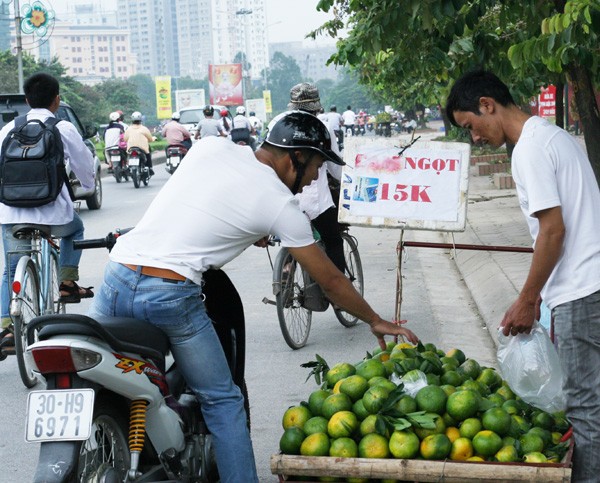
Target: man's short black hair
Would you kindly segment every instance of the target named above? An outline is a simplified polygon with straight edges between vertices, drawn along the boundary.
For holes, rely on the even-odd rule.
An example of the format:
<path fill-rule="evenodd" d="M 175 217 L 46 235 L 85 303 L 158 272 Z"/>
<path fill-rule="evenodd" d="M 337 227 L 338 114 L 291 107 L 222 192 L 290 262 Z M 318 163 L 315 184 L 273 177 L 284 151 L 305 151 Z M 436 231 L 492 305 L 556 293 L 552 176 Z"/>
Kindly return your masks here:
<path fill-rule="evenodd" d="M 29 105 L 32 108 L 49 108 L 59 94 L 59 83 L 54 77 L 46 73 L 38 73 L 29 77 L 24 83 L 24 92 Z"/>
<path fill-rule="evenodd" d="M 448 97 L 446 107 L 446 113 L 448 118 L 452 124 L 459 127 L 455 120 L 454 115 L 455 111 L 471 112 L 480 115 L 479 106 L 479 101 L 481 97 L 488 97 L 492 98 L 501 105 L 505 107 L 516 104 L 507 86 L 493 73 L 482 70 L 476 70 L 468 73 L 459 78 L 453 86 Z"/>

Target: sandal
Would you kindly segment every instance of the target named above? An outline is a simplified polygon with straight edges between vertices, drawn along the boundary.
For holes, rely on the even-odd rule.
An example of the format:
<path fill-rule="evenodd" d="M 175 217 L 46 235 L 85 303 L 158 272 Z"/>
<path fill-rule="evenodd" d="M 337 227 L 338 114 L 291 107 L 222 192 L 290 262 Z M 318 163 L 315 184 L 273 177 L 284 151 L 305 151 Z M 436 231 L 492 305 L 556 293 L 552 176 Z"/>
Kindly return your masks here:
<path fill-rule="evenodd" d="M 4 329 L 0 334 L 2 336 L 0 344 L 0 361 L 5 359 L 9 355 L 15 355 L 15 341 L 13 331 L 8 329 Z"/>
<path fill-rule="evenodd" d="M 82 298 L 90 298 L 94 296 L 94 294 L 91 289 L 94 287 L 81 287 L 76 283 L 74 281 L 72 287 L 61 282 L 59 289 L 60 292 L 59 303 L 79 303 Z"/>

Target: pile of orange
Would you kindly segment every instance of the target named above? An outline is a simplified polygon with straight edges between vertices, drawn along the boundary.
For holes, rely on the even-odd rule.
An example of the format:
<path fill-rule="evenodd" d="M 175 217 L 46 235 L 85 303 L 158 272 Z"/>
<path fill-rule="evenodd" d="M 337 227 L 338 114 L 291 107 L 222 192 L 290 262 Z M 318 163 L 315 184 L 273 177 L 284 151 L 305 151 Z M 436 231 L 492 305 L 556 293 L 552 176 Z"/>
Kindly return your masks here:
<path fill-rule="evenodd" d="M 458 348 L 443 352 L 432 344 L 418 345 L 389 343 L 386 351 L 374 350 L 371 357 L 356 364 L 344 362 L 334 365 L 325 375 L 323 385 L 311 393 L 307 400 L 286 410 L 282 420 L 284 432 L 280 440 L 280 449 L 284 454 L 316 456 L 442 460 L 520 462 L 560 462 L 567 447 L 560 440 L 569 427 L 563 413 L 550 414 L 533 407 L 517 397 L 495 369 L 481 366 L 477 361 L 470 359 Z M 400 377 L 405 381 L 424 380 L 426 385 L 413 394 L 399 394 L 397 383 Z M 426 414 L 431 424 L 421 428 L 412 416 Z M 389 422 L 398 420 L 411 423 L 400 429 Z"/>

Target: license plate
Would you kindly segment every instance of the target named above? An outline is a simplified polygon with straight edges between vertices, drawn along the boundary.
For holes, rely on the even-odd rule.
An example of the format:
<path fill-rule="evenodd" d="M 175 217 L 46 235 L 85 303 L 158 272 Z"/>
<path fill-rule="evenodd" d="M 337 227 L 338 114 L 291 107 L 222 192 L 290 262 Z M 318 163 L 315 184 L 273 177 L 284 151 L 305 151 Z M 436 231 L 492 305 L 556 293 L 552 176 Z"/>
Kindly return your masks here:
<path fill-rule="evenodd" d="M 178 165 L 180 161 L 180 157 L 176 156 L 172 156 L 170 159 L 171 163 L 173 166 L 177 166 Z"/>
<path fill-rule="evenodd" d="M 119 162 L 121 158 L 119 157 L 121 156 L 116 155 L 115 156 L 111 156 L 111 161 L 114 162 Z"/>
<path fill-rule="evenodd" d="M 79 440 L 85 440 L 90 437 L 93 417 L 94 397 L 94 389 L 78 389 L 76 390 L 55 390 L 30 392 L 28 396 L 26 423 L 26 442 L 33 442 Z"/>
<path fill-rule="evenodd" d="M 139 158 L 130 158 L 129 161 L 129 166 L 139 166 L 140 162 L 139 163 Z"/>

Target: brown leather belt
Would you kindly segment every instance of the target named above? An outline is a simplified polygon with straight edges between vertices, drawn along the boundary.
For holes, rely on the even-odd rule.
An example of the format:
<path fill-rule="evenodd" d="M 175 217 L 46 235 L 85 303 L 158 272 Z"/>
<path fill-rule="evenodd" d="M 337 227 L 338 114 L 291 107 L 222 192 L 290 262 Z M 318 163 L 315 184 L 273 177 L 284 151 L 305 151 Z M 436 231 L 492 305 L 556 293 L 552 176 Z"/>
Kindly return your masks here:
<path fill-rule="evenodd" d="M 185 281 L 187 278 L 169 269 L 165 269 L 153 267 L 145 266 L 141 266 L 141 272 L 143 275 L 170 280 L 181 281 Z M 136 265 L 126 264 L 122 264 L 126 267 L 132 270 L 137 272 L 140 267 Z"/>

